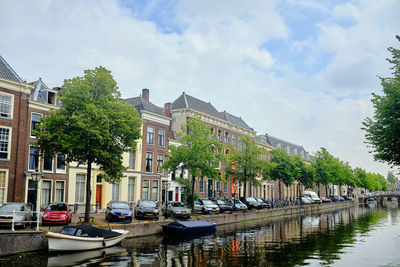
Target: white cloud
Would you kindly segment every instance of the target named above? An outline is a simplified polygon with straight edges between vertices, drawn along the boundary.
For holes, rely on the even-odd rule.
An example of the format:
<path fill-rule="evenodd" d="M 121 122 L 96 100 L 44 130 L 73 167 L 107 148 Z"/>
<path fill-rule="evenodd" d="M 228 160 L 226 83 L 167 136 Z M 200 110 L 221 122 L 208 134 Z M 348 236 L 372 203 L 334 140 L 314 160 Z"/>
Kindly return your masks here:
<path fill-rule="evenodd" d="M 400 27 L 400 22 L 396 11 L 400 10 L 398 1 L 357 1 L 331 6 L 315 1 L 288 1 L 283 3 L 293 8 L 299 6 L 298 14 L 291 15 L 307 16 L 307 9 L 324 15 L 312 24 L 318 29 L 304 40 L 294 39 L 294 30 L 286 24 L 286 18 L 275 9 L 276 1 L 180 1 L 163 9 L 158 1 L 153 1 L 144 8 L 131 10 L 115 1 L 16 1 L 8 0 L 0 2 L 0 8 L 5 11 L 0 18 L 2 40 L 0 53 L 15 69 L 23 77 L 31 81 L 41 76 L 49 86 L 60 86 L 64 79 L 83 74 L 84 69 L 102 65 L 111 70 L 124 97 L 139 96 L 141 88 L 150 88 L 150 99 L 160 106 L 178 97 L 182 91 L 214 104 L 220 110 L 225 110 L 241 117 L 261 134 L 268 133 L 298 144 L 313 152 L 324 146 L 336 156 L 357 166 L 386 174 L 387 166 L 373 162 L 363 143 L 363 133 L 360 129 L 362 120 L 373 112 L 368 97 L 370 91 L 379 92 L 379 82 L 375 75 L 389 74 L 388 67 L 384 60 L 388 55 L 385 48 L 395 45 L 395 35 Z M 286 44 L 289 53 L 300 56 L 304 63 L 304 69 L 290 61 L 284 64 L 270 51 L 265 48 L 266 43 L 279 40 Z M 163 11 L 162 20 L 156 22 L 149 19 L 154 9 Z M 169 32 L 164 32 L 159 23 L 168 23 Z M 310 73 L 305 69 L 321 64 L 320 68 Z M 138 3 L 131 2 L 135 9 Z"/>

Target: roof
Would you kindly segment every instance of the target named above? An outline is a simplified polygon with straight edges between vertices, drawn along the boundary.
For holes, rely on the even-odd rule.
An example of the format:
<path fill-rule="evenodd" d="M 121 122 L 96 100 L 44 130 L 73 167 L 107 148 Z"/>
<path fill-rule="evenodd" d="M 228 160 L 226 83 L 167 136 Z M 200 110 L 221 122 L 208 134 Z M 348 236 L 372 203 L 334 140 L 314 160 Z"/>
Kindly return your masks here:
<path fill-rule="evenodd" d="M 297 154 L 299 154 L 306 158 L 310 158 L 311 159 L 309 154 L 303 147 L 303 146 L 295 144 L 292 143 L 276 137 L 266 134 L 267 143 L 274 147 L 278 147 L 279 145 L 285 149 L 286 151 L 287 147 L 289 149 L 287 152 L 291 155 L 296 154 L 296 152 L 294 149 L 298 150 L 297 151 Z"/>
<path fill-rule="evenodd" d="M 233 124 L 234 124 L 241 127 L 250 130 L 254 130 L 246 124 L 241 117 L 238 117 L 231 114 L 225 111 L 223 112 L 226 119 L 227 120 Z"/>
<path fill-rule="evenodd" d="M 149 101 L 140 96 L 138 97 L 130 98 L 122 100 L 125 102 L 134 106 L 138 112 L 141 112 L 143 110 L 154 113 L 160 115 L 165 116 L 165 114 L 164 109 L 160 107 L 155 105 Z"/>
<path fill-rule="evenodd" d="M 23 81 L 19 76 L 4 59 L 0 56 L 0 78 L 1 78 L 17 82 L 23 82 Z"/>
<path fill-rule="evenodd" d="M 47 99 L 48 95 L 47 94 L 47 90 L 49 89 L 45 83 L 39 77 L 39 80 L 32 82 L 29 83 L 29 84 L 34 86 L 33 90 L 32 88 L 31 90 L 30 99 L 41 103 L 47 103 Z"/>
<path fill-rule="evenodd" d="M 217 118 L 224 119 L 224 118 L 213 105 L 209 102 L 208 103 L 196 98 L 186 94 L 183 92 L 181 96 L 180 96 L 172 103 L 171 108 L 172 110 L 177 109 L 182 109 L 189 108 L 202 113 L 210 115 Z"/>

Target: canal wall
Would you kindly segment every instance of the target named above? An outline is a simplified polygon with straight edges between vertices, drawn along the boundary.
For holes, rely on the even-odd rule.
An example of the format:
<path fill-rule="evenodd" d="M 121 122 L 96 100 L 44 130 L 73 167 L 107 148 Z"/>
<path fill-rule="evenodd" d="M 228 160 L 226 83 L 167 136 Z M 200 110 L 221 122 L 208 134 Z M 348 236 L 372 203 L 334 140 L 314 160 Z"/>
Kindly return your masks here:
<path fill-rule="evenodd" d="M 23 252 L 41 250 L 48 250 L 48 243 L 43 231 L 19 231 L 17 232 L 0 232 L 0 256 L 18 253 Z"/>
<path fill-rule="evenodd" d="M 192 220 L 203 220 L 217 223 L 219 226 L 263 219 L 271 221 L 303 214 L 315 214 L 330 210 L 335 210 L 356 205 L 357 202 L 344 201 L 346 202 L 338 202 L 300 206 L 295 206 L 265 210 L 252 210 L 247 212 L 230 214 L 202 215 L 192 217 Z M 23 252 L 48 249 L 48 243 L 43 231 L 20 231 L 18 232 L 0 232 L 0 256 Z M 159 221 L 144 221 L 125 224 L 110 224 L 96 225 L 96 227 L 107 229 L 110 227 L 113 229 L 124 229 L 129 230 L 129 238 L 154 235 L 162 232 L 162 225 L 175 221 L 171 219 Z M 57 232 L 62 228 L 52 228 L 51 231 Z"/>

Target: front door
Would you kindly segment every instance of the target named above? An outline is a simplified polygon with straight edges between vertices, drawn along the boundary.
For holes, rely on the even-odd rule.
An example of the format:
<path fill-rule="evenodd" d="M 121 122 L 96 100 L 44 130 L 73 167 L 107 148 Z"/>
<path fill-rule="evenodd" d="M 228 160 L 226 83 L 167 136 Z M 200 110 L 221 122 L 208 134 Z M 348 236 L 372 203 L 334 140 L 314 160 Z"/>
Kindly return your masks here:
<path fill-rule="evenodd" d="M 37 182 L 32 180 L 28 180 L 28 189 L 27 202 L 33 205 L 32 206 L 33 211 L 36 211 L 37 192 L 37 186 L 36 188 Z"/>
<path fill-rule="evenodd" d="M 214 194 L 213 183 L 213 179 L 208 179 L 208 198 L 212 198 L 215 197 Z"/>
<path fill-rule="evenodd" d="M 97 185 L 96 188 L 96 206 L 98 206 L 101 210 L 102 206 L 101 208 L 102 198 L 102 185 Z"/>

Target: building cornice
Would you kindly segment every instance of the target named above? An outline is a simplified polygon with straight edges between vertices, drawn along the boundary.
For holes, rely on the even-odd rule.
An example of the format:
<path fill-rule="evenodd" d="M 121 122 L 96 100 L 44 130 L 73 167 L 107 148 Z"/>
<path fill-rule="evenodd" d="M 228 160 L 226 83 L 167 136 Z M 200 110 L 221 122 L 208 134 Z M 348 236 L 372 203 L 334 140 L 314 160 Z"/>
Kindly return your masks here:
<path fill-rule="evenodd" d="M 0 78 L 0 87 L 12 90 L 17 92 L 21 92 L 26 94 L 30 94 L 32 88 L 33 90 L 34 86 L 30 85 L 31 84 L 17 82 L 8 80 L 6 79 Z"/>
<path fill-rule="evenodd" d="M 142 113 L 141 115 L 142 119 L 153 121 L 163 124 L 168 125 L 170 124 L 171 118 L 154 113 L 144 110 L 142 110 L 141 113 Z"/>
<path fill-rule="evenodd" d="M 52 109 L 60 109 L 60 107 L 50 104 L 41 103 L 36 101 L 30 100 L 28 100 L 29 106 L 31 108 L 33 108 L 45 111 L 50 111 Z"/>

